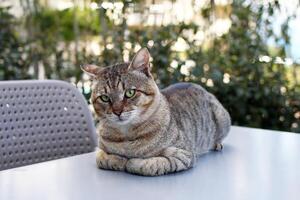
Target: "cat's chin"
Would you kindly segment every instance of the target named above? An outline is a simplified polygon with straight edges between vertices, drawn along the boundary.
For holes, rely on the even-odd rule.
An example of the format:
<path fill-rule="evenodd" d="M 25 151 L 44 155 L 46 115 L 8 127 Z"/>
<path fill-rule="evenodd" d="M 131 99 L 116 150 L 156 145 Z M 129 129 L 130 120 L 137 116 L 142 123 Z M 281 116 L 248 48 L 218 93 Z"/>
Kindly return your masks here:
<path fill-rule="evenodd" d="M 118 117 L 116 116 L 110 119 L 109 120 L 110 123 L 116 126 L 125 126 L 129 125 L 132 121 L 132 118 L 130 117 Z"/>
<path fill-rule="evenodd" d="M 139 116 L 139 112 L 138 110 L 134 110 L 132 111 L 126 112 L 121 115 L 122 116 L 112 115 L 106 117 L 106 118 L 109 123 L 117 127 L 122 126 L 128 126 L 135 123 L 137 120 L 138 119 L 137 116 Z"/>
<path fill-rule="evenodd" d="M 129 119 L 125 119 L 119 118 L 115 120 L 112 122 L 118 125 L 128 125 L 126 124 L 130 123 L 131 120 Z"/>

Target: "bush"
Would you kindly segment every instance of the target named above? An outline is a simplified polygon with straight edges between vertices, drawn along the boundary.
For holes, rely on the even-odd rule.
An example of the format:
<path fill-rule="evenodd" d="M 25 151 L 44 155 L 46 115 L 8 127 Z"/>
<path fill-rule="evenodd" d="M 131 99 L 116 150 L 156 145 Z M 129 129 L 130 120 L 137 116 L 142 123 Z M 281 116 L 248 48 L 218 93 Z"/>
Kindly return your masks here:
<path fill-rule="evenodd" d="M 27 72 L 28 70 L 29 61 L 25 57 L 24 50 L 25 52 L 26 44 L 21 41 L 16 33 L 16 22 L 15 17 L 8 13 L 9 7 L 0 7 L 0 80 L 6 80 L 19 79 L 30 78 Z"/>

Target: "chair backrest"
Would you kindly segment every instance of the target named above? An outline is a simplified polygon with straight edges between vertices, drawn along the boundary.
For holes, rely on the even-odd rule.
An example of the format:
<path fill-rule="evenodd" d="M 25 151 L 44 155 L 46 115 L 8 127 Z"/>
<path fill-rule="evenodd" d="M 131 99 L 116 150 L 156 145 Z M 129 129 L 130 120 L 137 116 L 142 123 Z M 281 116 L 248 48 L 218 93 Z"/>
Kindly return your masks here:
<path fill-rule="evenodd" d="M 86 102 L 82 94 L 72 85 L 63 81 L 49 80 L 40 81 L 34 80 L 28 81 L 0 81 L 0 170 L 12 168 L 75 155 L 94 151 L 96 144 L 96 133 L 94 123 Z"/>

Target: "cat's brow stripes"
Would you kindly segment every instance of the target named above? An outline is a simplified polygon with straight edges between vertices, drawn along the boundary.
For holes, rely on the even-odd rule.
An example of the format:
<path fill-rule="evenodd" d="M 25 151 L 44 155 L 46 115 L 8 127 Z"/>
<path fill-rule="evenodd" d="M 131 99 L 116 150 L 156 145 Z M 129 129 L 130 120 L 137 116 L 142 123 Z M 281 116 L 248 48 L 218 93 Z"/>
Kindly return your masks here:
<path fill-rule="evenodd" d="M 123 87 L 122 79 L 121 81 L 121 77 L 119 74 L 118 77 L 117 88 L 121 89 L 122 90 L 126 89 Z M 120 87 L 118 86 L 120 85 Z M 120 88 L 121 86 L 122 88 Z M 120 84 L 121 83 L 121 85 Z"/>
<path fill-rule="evenodd" d="M 122 89 L 125 90 L 125 84 L 122 80 Z"/>
<path fill-rule="evenodd" d="M 103 74 L 103 76 L 106 80 L 106 84 L 111 90 L 116 89 L 120 89 L 124 90 L 125 89 L 124 84 L 122 81 L 122 75 L 125 71 L 126 68 L 127 70 L 128 65 L 127 63 L 123 63 L 121 64 L 116 64 L 112 66 L 108 67 L 111 70 L 107 70 L 104 76 Z M 120 83 L 122 83 L 122 84 L 120 87 Z M 122 89 L 121 87 L 122 86 Z"/>
<path fill-rule="evenodd" d="M 109 79 L 108 78 L 106 83 L 109 88 L 112 89 L 112 87 L 111 87 Z"/>

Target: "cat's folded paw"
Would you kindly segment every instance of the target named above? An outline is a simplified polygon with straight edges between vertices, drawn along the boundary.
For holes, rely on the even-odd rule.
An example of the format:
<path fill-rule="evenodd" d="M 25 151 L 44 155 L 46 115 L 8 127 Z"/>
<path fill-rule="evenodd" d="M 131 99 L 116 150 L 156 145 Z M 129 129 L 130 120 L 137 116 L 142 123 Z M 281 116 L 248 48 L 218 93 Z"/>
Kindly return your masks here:
<path fill-rule="evenodd" d="M 108 154 L 104 151 L 100 149 L 97 153 L 96 157 L 96 161 L 98 168 L 103 169 L 115 170 L 122 171 L 124 170 L 126 165 L 127 160 L 128 159 L 117 155 L 109 154 Z"/>
<path fill-rule="evenodd" d="M 157 176 L 165 174 L 169 172 L 170 165 L 166 158 L 160 157 L 152 157 L 154 158 L 142 159 L 129 159 L 126 165 L 126 171 L 130 173 L 135 174 L 146 176 Z"/>
<path fill-rule="evenodd" d="M 134 174 L 138 174 L 143 175 L 142 172 L 142 170 L 144 163 L 142 159 L 129 159 L 126 164 L 125 170 L 130 173 Z"/>
<path fill-rule="evenodd" d="M 182 149 L 174 147 L 169 147 L 164 150 L 163 155 L 169 159 L 171 166 L 171 170 L 174 171 L 180 171 L 185 170 L 193 166 L 195 161 L 195 156 L 192 152 Z"/>

